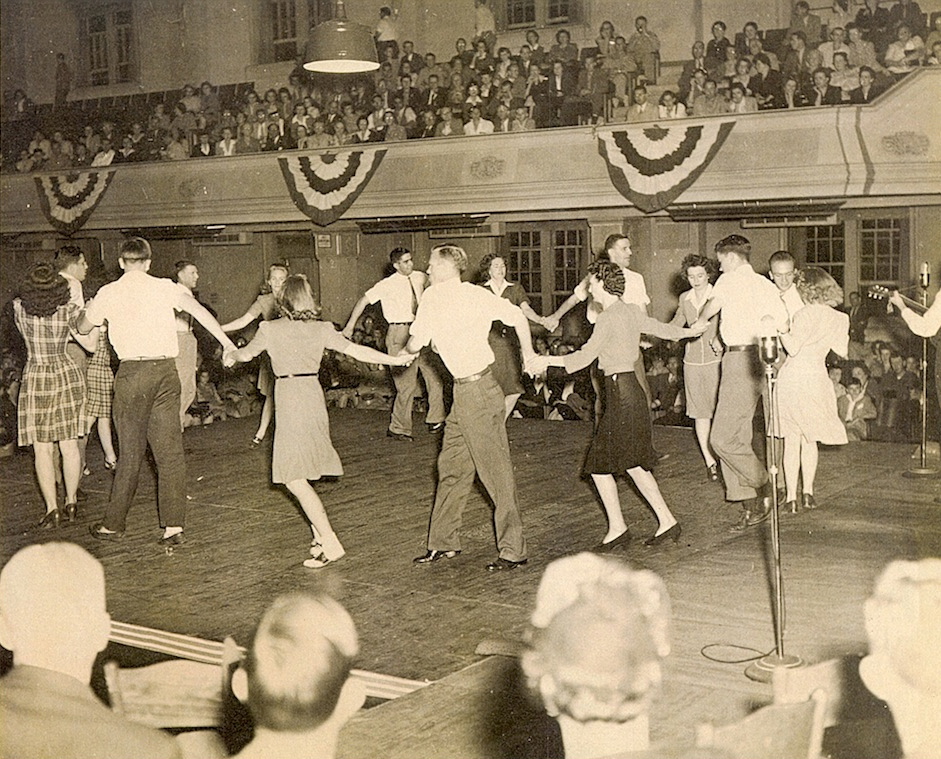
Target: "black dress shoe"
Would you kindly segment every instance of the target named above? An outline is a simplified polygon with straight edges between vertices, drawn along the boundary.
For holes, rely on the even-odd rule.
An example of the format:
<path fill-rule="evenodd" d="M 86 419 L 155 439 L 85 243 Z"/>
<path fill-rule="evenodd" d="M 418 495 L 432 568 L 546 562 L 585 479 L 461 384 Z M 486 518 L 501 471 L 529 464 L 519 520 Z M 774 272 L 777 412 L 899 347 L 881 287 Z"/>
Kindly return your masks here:
<path fill-rule="evenodd" d="M 403 441 L 412 442 L 413 440 L 412 436 L 402 433 L 397 433 L 387 429 L 386 436 L 389 438 L 399 441 Z"/>
<path fill-rule="evenodd" d="M 183 533 L 179 532 L 167 537 L 160 537 L 157 542 L 159 546 L 175 546 L 185 544 L 186 539 Z"/>
<path fill-rule="evenodd" d="M 59 527 L 60 519 L 60 510 L 56 508 L 47 512 L 38 524 L 39 529 L 55 529 Z"/>
<path fill-rule="evenodd" d="M 89 531 L 92 536 L 100 540 L 116 541 L 122 539 L 125 533 L 122 531 L 114 531 L 106 530 L 101 523 L 90 525 Z"/>
<path fill-rule="evenodd" d="M 667 540 L 672 540 L 674 544 L 678 543 L 680 538 L 682 529 L 680 524 L 678 522 L 661 534 L 652 536 L 644 541 L 644 546 L 655 546 Z"/>
<path fill-rule="evenodd" d="M 66 503 L 63 508 L 63 515 L 65 520 L 71 522 L 75 520 L 79 513 L 78 503 Z"/>
<path fill-rule="evenodd" d="M 436 434 L 443 431 L 445 425 L 444 421 L 434 423 L 427 423 L 426 425 L 429 433 Z"/>
<path fill-rule="evenodd" d="M 764 499 L 758 500 L 759 510 L 753 510 L 745 509 L 739 521 L 729 527 L 730 532 L 737 533 L 742 532 L 767 520 L 771 514 L 770 508 L 761 508 L 760 505 Z"/>
<path fill-rule="evenodd" d="M 510 560 L 500 557 L 497 560 L 486 565 L 487 571 L 493 572 L 513 570 L 528 563 L 528 559 L 524 559 L 517 561 Z"/>
<path fill-rule="evenodd" d="M 628 529 L 616 538 L 606 543 L 604 542 L 596 546 L 592 551 L 596 553 L 607 553 L 627 547 L 632 537 Z"/>
<path fill-rule="evenodd" d="M 420 564 L 424 564 L 436 562 L 442 559 L 453 559 L 461 553 L 459 550 L 446 550 L 442 551 L 436 550 L 428 550 L 425 555 L 413 559 L 413 563 Z"/>

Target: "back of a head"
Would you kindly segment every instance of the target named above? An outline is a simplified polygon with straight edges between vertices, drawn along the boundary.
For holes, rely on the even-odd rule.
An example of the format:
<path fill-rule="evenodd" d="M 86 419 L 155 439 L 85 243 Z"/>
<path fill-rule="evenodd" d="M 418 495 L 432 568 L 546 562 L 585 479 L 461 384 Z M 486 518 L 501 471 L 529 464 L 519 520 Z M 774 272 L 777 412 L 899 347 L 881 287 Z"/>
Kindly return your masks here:
<path fill-rule="evenodd" d="M 3 646 L 13 649 L 15 657 L 22 652 L 28 654 L 32 651 L 62 652 L 68 656 L 90 656 L 89 663 L 98 650 L 101 621 L 107 620 L 104 571 L 101 564 L 83 548 L 75 544 L 63 542 L 50 542 L 26 547 L 16 553 L 0 572 L 0 616 L 2 620 Z"/>
<path fill-rule="evenodd" d="M 122 242 L 119 249 L 119 257 L 125 261 L 143 261 L 152 259 L 152 252 L 151 247 L 148 241 L 139 237 L 131 237 Z"/>
<path fill-rule="evenodd" d="M 312 289 L 306 276 L 302 274 L 295 274 L 287 278 L 280 296 L 279 301 L 283 313 L 292 319 L 306 321 L 310 321 L 319 318 L 320 309 L 313 295 Z"/>
<path fill-rule="evenodd" d="M 358 652 L 358 638 L 352 619 L 341 605 L 328 596 L 296 593 L 279 597 L 263 615 L 245 664 L 248 680 L 248 705 L 257 726 L 274 731 L 300 732 L 317 728 L 332 715 L 350 671 L 352 661 Z"/>
<path fill-rule="evenodd" d="M 746 238 L 737 234 L 731 234 L 720 240 L 716 243 L 714 248 L 716 253 L 734 253 L 741 257 L 745 261 L 749 261 L 751 250 L 751 242 Z"/>
<path fill-rule="evenodd" d="M 459 272 L 463 272 L 467 268 L 468 258 L 464 249 L 459 246 L 449 243 L 434 247 L 431 254 L 437 254 L 440 258 L 448 260 L 452 263 Z"/>
<path fill-rule="evenodd" d="M 522 666 L 530 687 L 540 695 L 548 713 L 553 716 L 565 714 L 579 722 L 603 721 L 621 723 L 647 712 L 652 692 L 661 681 L 661 661 L 669 652 L 670 601 L 665 585 L 657 575 L 645 570 L 637 571 L 616 559 L 584 553 L 558 560 L 549 565 L 538 589 L 530 644 L 522 659 Z"/>
<path fill-rule="evenodd" d="M 69 266 L 78 262 L 84 254 L 80 247 L 73 245 L 65 245 L 56 250 L 54 258 L 56 268 L 61 271 Z"/>

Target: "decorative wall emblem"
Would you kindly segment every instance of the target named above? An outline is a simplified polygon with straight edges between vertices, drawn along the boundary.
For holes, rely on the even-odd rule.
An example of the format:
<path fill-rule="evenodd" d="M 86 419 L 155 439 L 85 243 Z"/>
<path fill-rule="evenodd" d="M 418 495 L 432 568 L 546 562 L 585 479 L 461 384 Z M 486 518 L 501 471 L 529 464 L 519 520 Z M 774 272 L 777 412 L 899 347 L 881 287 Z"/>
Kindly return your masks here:
<path fill-rule="evenodd" d="M 909 131 L 901 131 L 888 135 L 883 135 L 882 140 L 882 146 L 884 150 L 895 155 L 903 156 L 907 155 L 916 156 L 925 155 L 928 151 L 930 143 L 928 136 L 921 133 Z"/>
<path fill-rule="evenodd" d="M 488 156 L 480 160 L 473 162 L 470 166 L 470 174 L 479 179 L 494 179 L 503 175 L 506 170 L 506 161 L 492 156 Z"/>

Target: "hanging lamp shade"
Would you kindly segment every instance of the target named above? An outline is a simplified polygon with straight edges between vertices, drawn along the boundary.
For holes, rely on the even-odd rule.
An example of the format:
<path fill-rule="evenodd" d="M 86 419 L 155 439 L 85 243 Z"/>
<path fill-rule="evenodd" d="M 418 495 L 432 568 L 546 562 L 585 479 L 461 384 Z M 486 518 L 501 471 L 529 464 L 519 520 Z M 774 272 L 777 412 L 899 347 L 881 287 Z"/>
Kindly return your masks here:
<path fill-rule="evenodd" d="M 346 16 L 343 0 L 337 0 L 335 18 L 317 25 L 310 30 L 306 52 L 304 68 L 310 71 L 322 73 L 361 73 L 375 70 L 379 68 L 376 46 L 371 30 L 366 26 L 349 21 Z"/>

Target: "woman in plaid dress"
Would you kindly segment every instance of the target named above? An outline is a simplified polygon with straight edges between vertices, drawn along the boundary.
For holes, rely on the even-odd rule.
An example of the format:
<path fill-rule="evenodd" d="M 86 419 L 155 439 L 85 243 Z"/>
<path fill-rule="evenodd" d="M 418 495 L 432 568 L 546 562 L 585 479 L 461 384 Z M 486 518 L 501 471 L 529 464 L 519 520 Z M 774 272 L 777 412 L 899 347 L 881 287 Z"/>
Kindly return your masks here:
<path fill-rule="evenodd" d="M 106 470 L 114 471 L 117 460 L 112 437 L 112 400 L 114 385 L 114 376 L 111 366 L 111 348 L 108 340 L 106 324 L 98 328 L 98 335 L 96 349 L 86 369 L 86 377 L 87 389 L 85 411 L 88 433 L 97 421 L 97 432 L 104 455 L 104 466 Z"/>
<path fill-rule="evenodd" d="M 66 352 L 66 345 L 79 317 L 80 307 L 69 302 L 69 284 L 49 263 L 41 262 L 31 267 L 13 304 L 15 321 L 26 343 L 28 356 L 24 370 L 18 404 L 18 442 L 20 446 L 32 445 L 34 449 L 35 470 L 46 508 L 46 514 L 38 525 L 43 528 L 56 528 L 61 520 L 56 498 L 54 446 L 57 442 L 61 453 L 66 496 L 64 515 L 69 521 L 77 515 L 76 495 L 82 469 L 78 440 L 84 431 L 85 378 Z"/>

